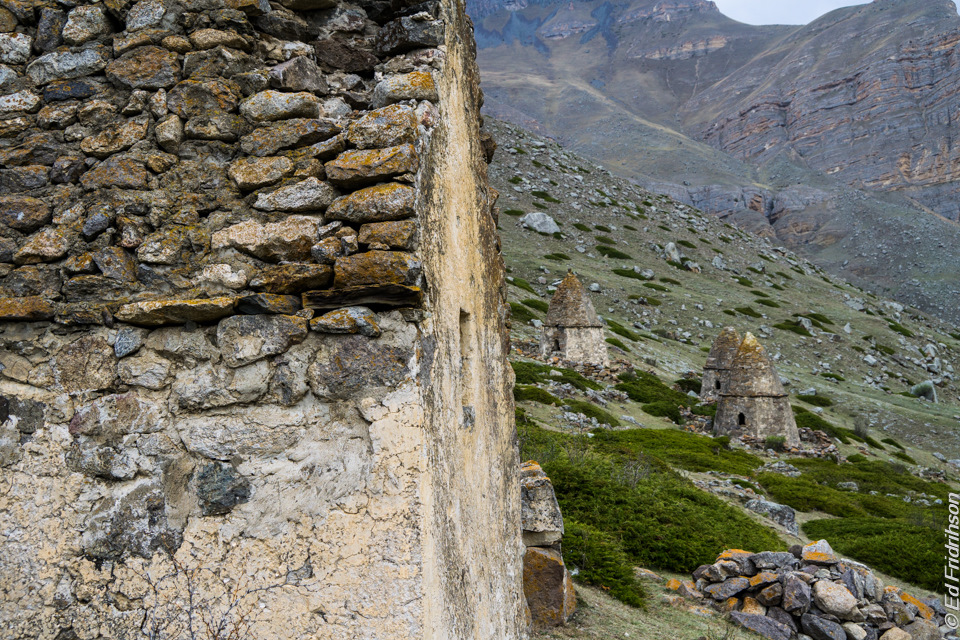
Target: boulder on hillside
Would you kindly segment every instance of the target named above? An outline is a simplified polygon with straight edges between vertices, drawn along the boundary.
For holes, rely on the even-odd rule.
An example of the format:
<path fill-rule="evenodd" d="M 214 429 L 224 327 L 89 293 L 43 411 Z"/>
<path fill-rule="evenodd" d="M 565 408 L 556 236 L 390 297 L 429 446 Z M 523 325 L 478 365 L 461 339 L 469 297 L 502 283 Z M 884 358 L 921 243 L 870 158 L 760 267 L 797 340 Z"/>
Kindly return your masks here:
<path fill-rule="evenodd" d="M 560 231 L 560 227 L 552 217 L 542 212 L 530 212 L 521 217 L 518 222 L 522 226 L 528 229 L 541 233 L 551 235 Z"/>

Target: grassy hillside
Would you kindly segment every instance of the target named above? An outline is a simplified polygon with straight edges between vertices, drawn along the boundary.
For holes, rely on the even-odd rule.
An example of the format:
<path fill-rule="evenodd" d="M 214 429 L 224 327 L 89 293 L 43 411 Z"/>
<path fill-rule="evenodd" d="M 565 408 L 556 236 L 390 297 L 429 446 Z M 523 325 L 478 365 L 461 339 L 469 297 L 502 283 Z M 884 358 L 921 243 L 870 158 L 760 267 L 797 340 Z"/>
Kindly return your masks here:
<path fill-rule="evenodd" d="M 509 282 L 522 455 L 539 460 L 555 483 L 563 511 L 577 533 L 571 552 L 595 570 L 585 581 L 612 589 L 618 576 L 603 574 L 610 558 L 684 574 L 727 547 L 778 548 L 812 537 L 828 537 L 835 548 L 919 587 L 937 588 L 929 560 L 948 487 L 956 486 L 957 468 L 934 457 L 960 458 L 960 397 L 951 373 L 960 353 L 959 329 L 910 308 L 904 308 L 830 276 L 798 256 L 664 197 L 655 196 L 542 139 L 499 122 L 487 122 L 500 146 L 489 175 L 500 193 L 500 224 Z M 799 425 L 827 431 L 848 463 L 829 460 L 786 460 L 801 470 L 798 479 L 758 470 L 778 454 L 729 448 L 727 441 L 683 432 L 678 406 L 709 415 L 687 392 L 695 389 L 711 342 L 726 324 L 757 335 L 771 354 L 792 398 Z M 635 368 L 636 375 L 597 381 L 529 359 L 552 290 L 569 268 L 579 274 L 605 323 L 611 358 Z M 794 507 L 803 526 L 799 539 L 741 507 L 748 498 L 759 496 Z M 519 225 L 522 215 L 539 210 L 560 224 L 560 233 L 544 235 Z M 934 380 L 938 404 L 911 393 L 918 384 Z M 890 548 L 916 548 L 915 554 L 891 558 Z M 680 262 L 666 253 L 670 242 L 681 252 Z M 838 486 L 848 481 L 859 484 L 853 492 Z M 584 543 L 584 530 L 597 545 Z"/>

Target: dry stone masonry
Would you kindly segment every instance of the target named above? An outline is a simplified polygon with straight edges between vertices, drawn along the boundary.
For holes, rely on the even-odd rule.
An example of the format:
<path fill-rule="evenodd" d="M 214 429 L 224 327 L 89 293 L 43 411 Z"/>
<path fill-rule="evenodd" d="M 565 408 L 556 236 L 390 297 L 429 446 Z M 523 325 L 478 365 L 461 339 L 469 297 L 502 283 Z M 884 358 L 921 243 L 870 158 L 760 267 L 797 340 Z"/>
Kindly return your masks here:
<path fill-rule="evenodd" d="M 480 93 L 470 23 L 457 0 L 280 0 L 107 0 L 90 3 L 4 0 L 0 4 L 0 520 L 5 539 L 0 561 L 0 620 L 11 639 L 174 638 L 204 616 L 225 616 L 226 631 L 246 627 L 258 638 L 519 638 L 524 627 L 518 480 L 506 344 L 503 270 L 479 130 Z"/>
<path fill-rule="evenodd" d="M 701 566 L 693 573 L 693 581 L 673 581 L 668 585 L 685 597 L 705 602 L 729 614 L 733 622 L 770 640 L 790 640 L 795 637 L 821 640 L 936 640 L 951 630 L 943 623 L 946 610 L 936 597 L 923 601 L 892 585 L 887 585 L 865 565 L 837 556 L 825 539 L 802 546 L 796 545 L 788 552 L 768 552 L 753 553 L 735 549 L 724 551 L 713 564 Z"/>
<path fill-rule="evenodd" d="M 759 442 L 770 436 L 782 437 L 786 446 L 794 448 L 801 444 L 794 416 L 780 377 L 763 347 L 749 331 L 741 342 L 734 328 L 726 328 L 721 332 L 710 351 L 704 373 L 701 397 L 717 397 L 717 412 L 714 422 L 714 430 L 721 435 L 746 436 Z"/>
<path fill-rule="evenodd" d="M 594 364 L 603 367 L 609 366 L 609 358 L 604 339 L 603 326 L 583 285 L 571 270 L 558 286 L 549 304 L 540 339 L 540 356 L 544 358 L 556 357 L 573 362 Z"/>

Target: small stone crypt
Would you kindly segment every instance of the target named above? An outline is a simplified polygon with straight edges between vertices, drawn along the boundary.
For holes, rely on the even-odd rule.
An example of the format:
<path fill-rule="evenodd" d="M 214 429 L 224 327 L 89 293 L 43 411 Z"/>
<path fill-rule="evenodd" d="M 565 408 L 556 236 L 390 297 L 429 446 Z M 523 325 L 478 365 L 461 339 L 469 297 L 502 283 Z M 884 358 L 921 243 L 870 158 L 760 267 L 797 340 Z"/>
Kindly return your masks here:
<path fill-rule="evenodd" d="M 609 359 L 603 335 L 603 326 L 582 284 L 572 271 L 568 271 L 566 276 L 559 285 L 551 301 L 541 334 L 540 345 L 541 356 L 545 358 L 557 357 L 574 362 L 597 364 L 605 367 L 609 365 Z"/>
<path fill-rule="evenodd" d="M 711 371 L 712 386 L 716 389 L 716 382 L 720 383 L 714 429 L 719 435 L 748 436 L 762 441 L 771 436 L 783 436 L 788 447 L 800 446 L 797 427 L 787 395 L 777 372 L 763 347 L 749 331 L 738 346 L 727 371 L 721 369 L 705 370 L 704 379 L 705 384 Z M 725 329 L 715 343 L 711 353 L 723 353 L 726 348 L 723 343 L 730 341 L 730 333 Z"/>

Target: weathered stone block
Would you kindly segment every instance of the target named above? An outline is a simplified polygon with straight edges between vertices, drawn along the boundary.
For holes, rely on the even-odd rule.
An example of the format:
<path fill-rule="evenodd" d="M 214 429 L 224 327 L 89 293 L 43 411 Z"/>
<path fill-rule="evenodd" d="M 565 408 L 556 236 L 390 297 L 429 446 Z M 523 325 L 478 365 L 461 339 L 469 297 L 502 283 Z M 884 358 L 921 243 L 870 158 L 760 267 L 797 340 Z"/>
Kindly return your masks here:
<path fill-rule="evenodd" d="M 531 461 L 523 464 L 521 468 L 521 528 L 526 546 L 546 546 L 560 541 L 564 531 L 563 520 L 552 483 L 537 463 Z"/>
<path fill-rule="evenodd" d="M 327 210 L 326 217 L 331 220 L 340 220 L 355 223 L 377 222 L 399 220 L 411 217 L 415 214 L 416 191 L 412 187 L 395 183 L 385 183 L 362 189 L 337 200 Z"/>
<path fill-rule="evenodd" d="M 285 91 L 318 93 L 322 94 L 327 92 L 327 84 L 322 73 L 314 62 L 306 56 L 298 56 L 274 66 L 270 71 L 269 77 L 271 87 Z"/>
<path fill-rule="evenodd" d="M 390 345 L 361 335 L 347 335 L 334 338 L 322 348 L 308 369 L 308 377 L 312 391 L 321 399 L 338 399 L 349 398 L 365 390 L 373 390 L 396 386 L 410 375 L 408 366 L 412 353 L 407 347 Z"/>
<path fill-rule="evenodd" d="M 744 591 L 750 587 L 749 581 L 745 578 L 741 577 L 731 577 L 721 582 L 710 585 L 704 588 L 703 592 L 710 597 L 718 601 L 722 601 L 734 596 Z"/>
<path fill-rule="evenodd" d="M 222 78 L 200 80 L 188 79 L 177 84 L 167 95 L 166 105 L 168 109 L 178 116 L 185 119 L 198 116 L 206 115 L 212 112 L 230 112 L 237 108 L 239 89 L 233 84 Z"/>
<path fill-rule="evenodd" d="M 341 130 L 333 121 L 323 118 L 313 119 L 293 119 L 258 128 L 241 139 L 241 149 L 248 154 L 258 156 L 269 156 L 282 149 L 314 144 L 328 139 L 338 134 Z"/>
<path fill-rule="evenodd" d="M 117 559 L 128 554 L 149 558 L 160 548 L 172 551 L 179 547 L 181 540 L 181 532 L 168 526 L 165 510 L 166 502 L 162 486 L 156 479 L 145 478 L 133 481 L 131 485 L 104 498 L 90 517 L 82 536 L 83 551 L 87 556 L 100 559 Z"/>
<path fill-rule="evenodd" d="M 789 627 L 763 615 L 753 614 L 735 611 L 730 614 L 731 620 L 738 625 L 742 627 L 750 630 L 770 640 L 789 640 L 792 636 L 792 631 Z"/>
<path fill-rule="evenodd" d="M 293 315 L 302 308 L 301 301 L 298 296 L 266 293 L 259 293 L 240 298 L 237 302 L 237 311 L 246 315 L 269 314 Z"/>
<path fill-rule="evenodd" d="M 224 362 L 231 367 L 239 367 L 273 355 L 283 353 L 293 345 L 301 342 L 307 337 L 307 320 L 295 316 L 275 315 L 261 315 L 235 316 L 222 320 L 217 326 L 217 342 L 223 354 Z"/>
<path fill-rule="evenodd" d="M 310 321 L 310 329 L 321 333 L 342 334 L 358 334 L 373 338 L 381 336 L 381 330 L 377 322 L 375 314 L 368 307 L 350 307 L 329 312 Z"/>
<path fill-rule="evenodd" d="M 384 149 L 366 150 L 352 150 L 341 153 L 336 159 L 326 163 L 325 168 L 328 178 L 333 184 L 350 188 L 391 179 L 409 173 L 416 173 L 418 166 L 418 157 L 412 144 L 407 144 Z"/>
<path fill-rule="evenodd" d="M 309 178 L 302 181 L 282 187 L 266 194 L 259 194 L 253 206 L 258 209 L 268 211 L 298 212 L 315 211 L 323 211 L 340 195 L 338 191 L 326 183 L 314 178 Z"/>
<path fill-rule="evenodd" d="M 30 233 L 51 222 L 52 216 L 49 206 L 42 200 L 27 196 L 0 196 L 0 222 L 11 228 L 24 233 Z"/>
<path fill-rule="evenodd" d="M 814 615 L 810 613 L 805 613 L 801 618 L 801 626 L 804 632 L 814 640 L 846 640 L 847 636 L 845 631 L 839 624 Z"/>
<path fill-rule="evenodd" d="M 286 294 L 301 293 L 308 290 L 322 288 L 328 285 L 333 276 L 333 269 L 326 265 L 300 264 L 286 264 L 278 266 L 266 268 L 251 280 L 250 287 L 255 290 L 276 294 Z"/>
<path fill-rule="evenodd" d="M 88 5 L 74 8 L 69 13 L 61 34 L 64 41 L 69 45 L 75 46 L 111 33 L 111 27 L 102 7 L 97 5 Z"/>
<path fill-rule="evenodd" d="M 56 355 L 56 378 L 65 391 L 97 390 L 107 388 L 112 385 L 116 377 L 116 369 L 117 361 L 109 344 L 100 336 L 87 334 L 62 348 Z"/>
<path fill-rule="evenodd" d="M 236 506 L 249 500 L 251 493 L 251 489 L 249 481 L 241 475 L 233 465 L 215 462 L 204 466 L 195 474 L 194 481 L 198 498 L 203 515 L 224 515 L 228 513 Z"/>
<path fill-rule="evenodd" d="M 14 263 L 19 264 L 33 264 L 58 260 L 65 256 L 70 246 L 70 241 L 59 228 L 50 227 L 42 230 L 29 238 L 14 255 Z"/>
<path fill-rule="evenodd" d="M 171 88 L 181 79 L 180 67 L 176 53 L 159 47 L 151 46 L 135 48 L 109 64 L 106 69 L 107 76 L 112 82 L 131 89 L 152 89 Z"/>
<path fill-rule="evenodd" d="M 142 163 L 130 158 L 112 157 L 103 161 L 90 170 L 84 173 L 80 181 L 83 187 L 89 190 L 102 189 L 113 187 L 128 189 L 146 189 L 148 185 L 148 174 Z"/>
<path fill-rule="evenodd" d="M 417 223 L 412 220 L 400 220 L 365 224 L 361 226 L 358 237 L 358 243 L 369 245 L 377 245 L 381 248 L 409 251 L 415 249 L 417 236 Z"/>
<path fill-rule="evenodd" d="M 566 622 L 576 609 L 576 599 L 572 582 L 559 552 L 549 548 L 531 547 L 526 550 L 523 563 L 523 584 L 524 592 L 531 614 L 534 627 L 542 629 L 558 626 Z"/>
<path fill-rule="evenodd" d="M 272 185 L 293 174 L 294 166 L 293 162 L 285 157 L 272 157 L 270 158 L 242 158 L 232 163 L 228 170 L 228 174 L 237 184 L 240 189 L 249 191 Z"/>
<path fill-rule="evenodd" d="M 85 48 L 78 52 L 66 51 L 53 52 L 39 57 L 27 65 L 26 71 L 27 75 L 38 87 L 54 80 L 65 80 L 87 76 L 102 70 L 106 67 L 110 59 L 110 50 L 101 44 Z"/>
<path fill-rule="evenodd" d="M 417 135 L 417 119 L 415 110 L 411 107 L 406 105 L 391 105 L 366 114 L 350 125 L 347 131 L 347 139 L 355 146 L 362 149 L 389 147 L 415 142 Z"/>
<path fill-rule="evenodd" d="M 320 113 L 320 100 L 312 94 L 304 92 L 294 93 L 288 93 L 272 90 L 268 90 L 259 93 L 240 103 L 240 113 L 250 120 L 257 122 L 282 120 L 292 118 L 317 118 Z"/>
<path fill-rule="evenodd" d="M 159 326 L 167 324 L 181 324 L 189 321 L 196 322 L 208 322 L 217 320 L 234 312 L 235 297 L 219 297 L 206 299 L 170 300 L 149 301 L 127 304 L 120 307 L 115 316 L 119 321 L 146 326 Z"/>
<path fill-rule="evenodd" d="M 437 90 L 432 74 L 426 71 L 416 71 L 406 74 L 389 76 L 378 83 L 373 92 L 372 106 L 379 107 L 405 100 L 425 100 L 434 101 L 438 100 Z"/>
<path fill-rule="evenodd" d="M 374 251 L 338 258 L 334 267 L 334 288 L 347 288 L 365 285 L 382 285 L 387 284 L 414 285 L 418 284 L 421 272 L 421 263 L 411 254 L 403 252 Z"/>
<path fill-rule="evenodd" d="M 290 261 L 305 261 L 310 259 L 310 251 L 317 237 L 317 233 L 321 223 L 321 219 L 305 216 L 290 216 L 280 223 L 260 224 L 252 221 L 242 222 L 214 234 L 212 241 L 212 248 L 217 249 L 232 247 L 269 262 Z"/>

